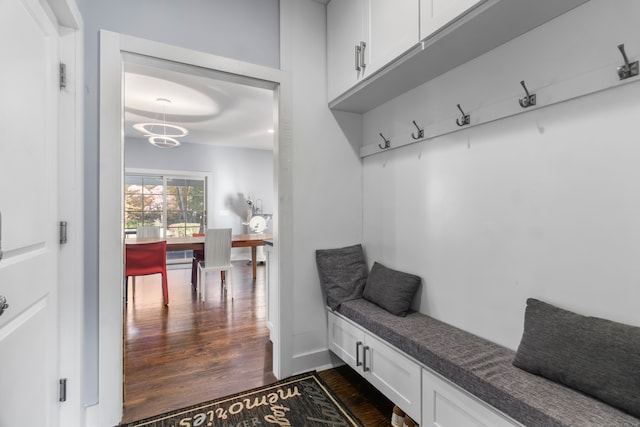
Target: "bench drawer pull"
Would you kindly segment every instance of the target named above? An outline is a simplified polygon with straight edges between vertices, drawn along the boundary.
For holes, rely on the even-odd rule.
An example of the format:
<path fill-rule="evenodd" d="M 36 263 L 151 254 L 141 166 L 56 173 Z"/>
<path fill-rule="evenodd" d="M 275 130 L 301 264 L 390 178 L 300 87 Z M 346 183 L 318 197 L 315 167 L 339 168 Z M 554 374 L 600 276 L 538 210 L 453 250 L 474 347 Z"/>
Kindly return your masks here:
<path fill-rule="evenodd" d="M 366 357 L 367 351 L 371 348 L 368 346 L 364 346 L 363 349 L 363 371 L 366 372 L 370 370 L 369 366 L 368 368 L 367 365 L 367 361 Z"/>
<path fill-rule="evenodd" d="M 359 342 L 356 342 L 356 366 L 361 366 L 362 364 L 362 362 L 360 362 L 359 357 L 360 350 L 359 350 L 363 343 L 361 341 L 357 341 Z"/>

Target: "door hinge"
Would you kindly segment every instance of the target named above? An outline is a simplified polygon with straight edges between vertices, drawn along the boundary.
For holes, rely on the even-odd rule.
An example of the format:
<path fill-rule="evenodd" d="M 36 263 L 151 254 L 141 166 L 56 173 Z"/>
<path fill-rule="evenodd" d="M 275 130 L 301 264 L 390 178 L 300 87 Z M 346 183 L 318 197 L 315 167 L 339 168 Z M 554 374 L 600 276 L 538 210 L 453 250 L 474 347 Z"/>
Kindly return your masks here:
<path fill-rule="evenodd" d="M 66 64 L 60 62 L 59 67 L 59 85 L 60 89 L 66 88 Z"/>
<path fill-rule="evenodd" d="M 67 378 L 63 378 L 59 380 L 59 401 L 61 402 L 65 402 L 67 398 Z"/>
<path fill-rule="evenodd" d="M 60 244 L 66 244 L 67 242 L 67 222 L 65 221 L 60 221 L 59 226 L 60 226 L 59 235 Z"/>

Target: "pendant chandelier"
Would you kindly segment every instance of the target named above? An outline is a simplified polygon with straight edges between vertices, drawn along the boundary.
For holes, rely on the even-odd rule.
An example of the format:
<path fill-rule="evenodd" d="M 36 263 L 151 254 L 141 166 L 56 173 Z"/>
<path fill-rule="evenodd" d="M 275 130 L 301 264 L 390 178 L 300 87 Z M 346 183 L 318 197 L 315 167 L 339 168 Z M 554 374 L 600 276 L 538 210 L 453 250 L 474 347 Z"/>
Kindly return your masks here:
<path fill-rule="evenodd" d="M 144 134 L 152 145 L 162 148 L 174 148 L 180 146 L 181 144 L 177 138 L 183 137 L 188 134 L 188 130 L 182 126 L 166 123 L 166 106 L 171 103 L 171 100 L 164 98 L 157 98 L 156 101 L 162 104 L 162 122 L 148 123 L 138 123 L 132 126 Z"/>

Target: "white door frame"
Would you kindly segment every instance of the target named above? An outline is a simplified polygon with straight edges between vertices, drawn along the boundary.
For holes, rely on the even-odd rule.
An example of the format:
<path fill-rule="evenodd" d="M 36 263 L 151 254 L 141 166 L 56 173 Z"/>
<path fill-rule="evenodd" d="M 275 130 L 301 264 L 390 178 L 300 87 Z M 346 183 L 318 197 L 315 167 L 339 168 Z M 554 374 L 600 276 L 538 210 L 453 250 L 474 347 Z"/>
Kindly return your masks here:
<path fill-rule="evenodd" d="M 103 30 L 100 33 L 100 87 L 99 176 L 99 211 L 100 215 L 99 232 L 99 352 L 100 356 L 98 377 L 99 383 L 98 425 L 108 427 L 119 424 L 122 416 L 122 285 L 123 279 L 123 178 L 124 170 L 122 125 L 123 103 L 123 85 L 122 78 L 126 54 L 135 54 L 187 64 L 272 83 L 277 87 L 274 91 L 280 108 L 273 113 L 277 120 L 274 151 L 275 209 L 274 236 L 276 263 L 271 266 L 277 268 L 280 295 L 290 295 L 292 271 L 291 260 L 292 228 L 280 225 L 292 223 L 292 116 L 290 75 L 283 71 Z M 274 371 L 277 376 L 289 376 L 292 356 L 290 327 L 289 322 L 279 321 L 278 341 L 274 348 Z"/>
<path fill-rule="evenodd" d="M 59 326 L 58 337 L 60 368 L 60 378 L 66 378 L 68 383 L 66 401 L 60 405 L 60 426 L 86 426 L 83 387 L 84 317 L 84 160 L 83 118 L 84 92 L 84 59 L 82 21 L 74 0 L 67 0 L 63 2 L 51 2 L 59 23 L 64 26 L 60 28 L 59 49 L 60 61 L 66 65 L 66 87 L 61 89 L 59 100 L 58 187 L 58 220 L 67 222 L 67 243 L 62 244 L 59 252 L 58 285 L 58 312 Z"/>

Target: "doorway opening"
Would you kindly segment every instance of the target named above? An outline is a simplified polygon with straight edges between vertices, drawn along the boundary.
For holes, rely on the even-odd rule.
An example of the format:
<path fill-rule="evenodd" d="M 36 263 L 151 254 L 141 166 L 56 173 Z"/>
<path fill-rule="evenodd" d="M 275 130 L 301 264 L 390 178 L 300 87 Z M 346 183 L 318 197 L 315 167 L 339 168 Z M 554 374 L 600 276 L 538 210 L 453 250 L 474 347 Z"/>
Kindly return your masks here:
<path fill-rule="evenodd" d="M 127 238 L 139 226 L 158 226 L 165 238 L 192 236 L 209 228 L 231 228 L 234 235 L 251 233 L 249 226 L 254 203 L 259 201 L 262 210 L 272 212 L 274 188 L 274 91 L 264 83 L 190 66 L 127 53 L 124 58 L 124 227 Z M 222 356 L 241 343 L 234 340 L 216 338 L 212 331 L 222 329 L 235 334 L 244 328 L 254 331 L 250 337 L 238 333 L 243 346 L 253 343 L 246 365 L 254 365 L 257 378 L 244 378 L 243 382 L 258 381 L 253 387 L 275 378 L 261 373 L 266 357 L 271 368 L 272 351 L 262 342 L 267 340 L 264 268 L 258 280 L 248 280 L 246 275 L 237 273 L 247 267 L 236 263 L 233 273 L 234 293 L 243 296 L 234 300 L 224 293 L 212 292 L 205 303 L 193 298 L 196 293 L 191 255 L 182 250 L 183 263 L 176 262 L 178 253 L 168 251 L 170 302 L 167 312 L 156 312 L 156 286 L 149 282 L 147 293 L 141 291 L 139 279 L 137 299 L 130 288 L 124 295 L 134 295 L 126 301 L 123 357 L 125 364 L 123 379 L 125 386 L 125 418 L 133 413 L 144 414 L 145 406 L 157 410 L 152 402 L 140 403 L 139 389 L 154 389 L 169 378 L 174 387 L 191 389 L 203 372 L 209 376 L 189 404 L 197 403 L 205 396 L 215 396 L 216 389 L 234 387 L 224 382 L 227 377 L 249 376 L 248 366 L 243 366 L 242 376 L 232 358 Z M 243 311 L 253 311 L 262 324 L 257 326 L 253 320 L 243 322 L 232 314 L 248 300 Z M 185 328 L 165 326 L 175 312 L 189 324 Z M 178 340 L 186 346 L 177 354 L 164 347 L 166 341 Z M 233 258 L 251 260 L 250 253 L 245 247 L 232 250 Z M 140 363 L 138 342 L 144 342 L 146 363 Z M 190 339 L 195 334 L 208 334 L 209 340 Z M 215 279 L 199 285 L 215 289 Z M 184 354 L 188 354 L 192 372 L 185 367 Z M 162 360 L 162 369 L 148 366 Z M 173 143 L 158 145 L 158 138 Z M 151 339 L 159 334 L 166 335 L 159 341 Z M 214 369 L 209 365 L 212 358 L 216 360 Z M 209 176 L 212 185 L 205 189 Z M 148 325 L 159 318 L 154 327 Z"/>
<path fill-rule="evenodd" d="M 273 98 L 273 165 L 273 233 L 274 247 L 269 272 L 270 292 L 269 301 L 274 303 L 270 334 L 273 345 L 273 370 L 277 378 L 289 373 L 287 365 L 282 371 L 282 361 L 290 357 L 289 345 L 281 340 L 289 340 L 289 334 L 280 332 L 283 323 L 280 318 L 280 298 L 287 295 L 286 288 L 290 287 L 290 268 L 282 269 L 282 251 L 290 252 L 291 231 L 278 225 L 291 217 L 291 159 L 292 155 L 291 136 L 291 103 L 289 77 L 282 71 L 246 63 L 101 30 L 100 57 L 100 182 L 99 277 L 99 341 L 100 351 L 98 379 L 101 412 L 109 422 L 119 423 L 122 412 L 122 377 L 113 374 L 122 371 L 122 329 L 123 289 L 112 284 L 122 283 L 124 251 L 123 207 L 124 170 L 125 166 L 123 128 L 124 94 L 125 90 L 124 71 L 130 64 L 145 65 L 159 61 L 172 70 L 179 68 L 195 76 L 203 76 L 270 90 Z M 114 212 L 113 206 L 120 206 L 119 213 Z"/>

